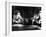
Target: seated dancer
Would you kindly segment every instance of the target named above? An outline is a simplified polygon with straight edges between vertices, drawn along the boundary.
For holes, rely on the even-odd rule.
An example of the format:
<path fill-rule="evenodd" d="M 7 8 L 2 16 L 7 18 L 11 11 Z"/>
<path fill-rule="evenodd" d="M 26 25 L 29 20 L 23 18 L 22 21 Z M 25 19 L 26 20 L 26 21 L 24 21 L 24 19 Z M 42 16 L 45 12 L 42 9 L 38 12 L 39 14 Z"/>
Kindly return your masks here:
<path fill-rule="evenodd" d="M 32 24 L 35 25 L 42 27 L 41 26 L 41 22 L 39 13 L 37 16 L 37 14 L 35 15 L 31 18 L 32 20 Z"/>
<path fill-rule="evenodd" d="M 20 14 L 19 10 L 17 14 L 18 15 L 13 15 L 13 22 L 20 23 L 24 21 L 21 15 Z"/>

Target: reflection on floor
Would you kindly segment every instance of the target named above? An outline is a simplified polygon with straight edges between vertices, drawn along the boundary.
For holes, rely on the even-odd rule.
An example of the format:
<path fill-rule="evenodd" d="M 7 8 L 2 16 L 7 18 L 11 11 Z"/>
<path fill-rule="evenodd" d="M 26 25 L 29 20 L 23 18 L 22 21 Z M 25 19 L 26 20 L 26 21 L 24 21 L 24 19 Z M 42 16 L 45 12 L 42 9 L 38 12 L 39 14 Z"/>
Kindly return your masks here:
<path fill-rule="evenodd" d="M 15 31 L 27 30 L 40 30 L 40 27 L 37 25 L 30 25 L 26 26 L 28 25 L 17 24 L 12 26 L 12 30 Z"/>

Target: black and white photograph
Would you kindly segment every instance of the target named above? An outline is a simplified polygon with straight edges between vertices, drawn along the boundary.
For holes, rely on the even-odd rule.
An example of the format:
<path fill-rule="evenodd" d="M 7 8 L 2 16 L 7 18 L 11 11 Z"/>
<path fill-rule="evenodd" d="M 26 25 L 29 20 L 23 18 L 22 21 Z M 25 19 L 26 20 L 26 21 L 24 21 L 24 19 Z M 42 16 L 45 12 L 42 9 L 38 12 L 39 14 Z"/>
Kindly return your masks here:
<path fill-rule="evenodd" d="M 0 37 L 46 37 L 46 1 L 44 0 L 0 0 Z"/>
<path fill-rule="evenodd" d="M 30 30 L 41 30 L 41 19 L 40 12 L 41 14 L 40 10 L 41 12 L 41 7 L 37 7 L 33 6 L 35 7 L 31 6 L 12 6 L 12 31 L 17 31 Z"/>

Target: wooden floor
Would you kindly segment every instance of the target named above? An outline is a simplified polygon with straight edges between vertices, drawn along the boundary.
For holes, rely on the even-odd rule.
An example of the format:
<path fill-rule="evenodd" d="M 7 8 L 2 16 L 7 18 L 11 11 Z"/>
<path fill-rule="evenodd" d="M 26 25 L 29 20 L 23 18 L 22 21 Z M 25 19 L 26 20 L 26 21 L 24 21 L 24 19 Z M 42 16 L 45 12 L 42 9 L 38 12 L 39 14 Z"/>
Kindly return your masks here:
<path fill-rule="evenodd" d="M 19 26 L 13 25 L 12 27 L 12 31 L 16 31 L 27 30 L 40 30 L 41 27 L 40 27 L 36 25 L 28 25 L 30 26 L 25 25 Z"/>

